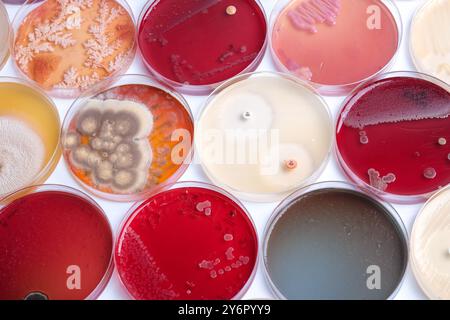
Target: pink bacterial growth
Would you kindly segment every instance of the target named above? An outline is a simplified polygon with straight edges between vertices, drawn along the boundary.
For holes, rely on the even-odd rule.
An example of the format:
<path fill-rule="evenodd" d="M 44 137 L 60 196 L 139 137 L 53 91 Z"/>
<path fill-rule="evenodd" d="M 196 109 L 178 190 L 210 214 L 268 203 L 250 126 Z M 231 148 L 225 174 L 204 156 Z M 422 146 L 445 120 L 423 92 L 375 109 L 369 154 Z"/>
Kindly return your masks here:
<path fill-rule="evenodd" d="M 343 86 L 359 82 L 375 74 L 384 68 L 392 58 L 397 50 L 399 33 L 395 19 L 388 7 L 379 0 L 293 0 L 283 9 L 276 19 L 272 35 L 272 48 L 276 58 L 283 67 L 300 77 L 311 81 L 320 86 Z"/>

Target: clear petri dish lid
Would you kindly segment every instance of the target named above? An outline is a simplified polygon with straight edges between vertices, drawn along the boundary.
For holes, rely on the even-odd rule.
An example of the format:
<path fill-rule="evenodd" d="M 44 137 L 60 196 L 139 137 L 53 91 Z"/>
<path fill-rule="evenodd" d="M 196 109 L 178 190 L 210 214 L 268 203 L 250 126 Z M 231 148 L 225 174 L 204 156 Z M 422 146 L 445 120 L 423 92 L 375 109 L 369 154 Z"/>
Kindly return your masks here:
<path fill-rule="evenodd" d="M 252 283 L 256 272 L 258 259 L 258 242 L 256 229 L 250 215 L 242 204 L 230 194 L 215 186 L 198 182 L 179 182 L 168 187 L 164 190 L 151 195 L 148 199 L 134 205 L 121 225 L 115 249 L 115 263 L 121 283 L 132 298 L 150 300 L 216 300 L 241 299 Z"/>
<path fill-rule="evenodd" d="M 237 75 L 255 70 L 263 58 L 267 44 L 267 19 L 263 8 L 259 0 L 217 1 L 198 0 L 194 1 L 186 0 L 166 0 L 160 1 L 148 0 L 141 13 L 138 24 L 138 44 L 145 64 L 151 73 L 160 80 L 181 92 L 195 95 L 208 94 L 225 81 Z"/>
<path fill-rule="evenodd" d="M 450 42 L 449 38 L 443 30 L 448 30 L 450 27 L 450 1 L 446 0 L 432 0 L 428 1 L 424 1 L 422 5 L 418 8 L 411 21 L 409 37 L 409 48 L 411 57 L 416 69 L 421 72 L 434 76 L 445 82 L 450 83 Z"/>
<path fill-rule="evenodd" d="M 86 195 L 74 189 L 58 185 L 40 185 L 23 189 L 7 197 L 4 204 L 0 205 L 0 235 L 3 251 L 1 257 L 0 276 L 2 284 L 1 298 L 9 300 L 69 300 L 94 299 L 98 297 L 105 287 L 112 273 L 113 234 L 107 218 L 101 207 Z"/>
<path fill-rule="evenodd" d="M 414 72 L 392 72 L 377 77 L 357 87 L 347 98 L 342 105 L 336 124 L 336 152 L 338 161 L 345 174 L 354 182 L 368 188 L 385 199 L 399 203 L 415 203 L 424 201 L 433 193 L 450 182 L 450 143 L 450 88 L 446 83 L 427 75 Z"/>
<path fill-rule="evenodd" d="M 273 72 L 257 72 L 238 76 L 224 83 L 213 92 L 206 101 L 197 120 L 197 133 L 195 143 L 197 158 L 209 179 L 242 199 L 258 202 L 270 202 L 279 200 L 300 186 L 313 182 L 318 177 L 325 167 L 332 149 L 333 139 L 331 115 L 325 102 L 311 86 L 290 75 Z"/>
<path fill-rule="evenodd" d="M 284 199 L 274 210 L 265 228 L 262 245 L 263 273 L 272 292 L 277 299 L 310 300 L 321 299 L 344 300 L 362 299 L 367 300 L 394 299 L 403 283 L 408 264 L 408 234 L 401 218 L 394 207 L 374 194 L 368 189 L 349 183 L 337 181 L 324 181 L 298 189 Z M 376 282 L 377 273 L 382 275 L 380 280 L 381 288 Z"/>
<path fill-rule="evenodd" d="M 100 84 L 84 94 L 73 103 L 66 116 L 62 130 L 62 148 L 66 166 L 73 177 L 80 185 L 91 193 L 108 200 L 124 202 L 142 200 L 150 194 L 179 179 L 186 170 L 193 154 L 194 124 L 191 112 L 185 98 L 149 77 L 138 75 L 125 75 L 117 77 L 107 88 Z"/>
<path fill-rule="evenodd" d="M 3 3 L 1 1 L 0 3 L 0 44 L 1 42 L 0 51 L 0 70 L 1 70 L 7 61 L 9 57 L 9 46 L 11 34 L 11 29 L 7 11 Z"/>
<path fill-rule="evenodd" d="M 362 82 L 389 69 L 393 62 L 401 42 L 402 34 L 402 23 L 400 13 L 394 2 L 389 0 L 364 0 L 355 2 L 350 0 L 313 0 L 279 0 L 272 11 L 270 27 L 269 45 L 275 65 L 280 71 L 286 72 L 308 81 L 322 94 L 336 96 L 345 95 Z"/>
<path fill-rule="evenodd" d="M 448 243 L 448 229 L 450 225 L 448 214 L 450 206 L 450 184 L 436 193 L 427 201 L 421 209 L 415 220 L 411 236 L 410 245 L 411 250 L 410 259 L 413 272 L 418 283 L 424 292 L 430 299 L 437 300 L 441 299 L 448 300 L 450 296 L 449 285 L 449 272 L 446 266 L 448 262 L 448 257 L 450 253 Z"/>
<path fill-rule="evenodd" d="M 136 50 L 135 24 L 131 8 L 125 0 L 87 0 L 63 2 L 59 0 L 29 0 L 21 6 L 12 22 L 14 37 L 11 46 L 11 53 L 18 73 L 34 82 L 51 95 L 60 98 L 74 98 L 97 83 L 102 83 L 106 85 L 111 78 L 125 72 L 133 60 Z"/>
<path fill-rule="evenodd" d="M 28 1 L 29 0 L 1 0 L 5 3 L 8 4 L 21 5 Z M 36 2 L 39 1 L 43 1 L 41 0 L 37 0 Z"/>
<path fill-rule="evenodd" d="M 61 156 L 60 141 L 60 129 L 61 125 L 58 112 L 53 102 L 39 87 L 27 80 L 10 77 L 0 77 L 0 95 L 2 99 L 0 105 L 0 135 L 2 139 L 0 158 L 0 200 L 10 194 L 25 187 L 44 183 L 54 170 Z"/>

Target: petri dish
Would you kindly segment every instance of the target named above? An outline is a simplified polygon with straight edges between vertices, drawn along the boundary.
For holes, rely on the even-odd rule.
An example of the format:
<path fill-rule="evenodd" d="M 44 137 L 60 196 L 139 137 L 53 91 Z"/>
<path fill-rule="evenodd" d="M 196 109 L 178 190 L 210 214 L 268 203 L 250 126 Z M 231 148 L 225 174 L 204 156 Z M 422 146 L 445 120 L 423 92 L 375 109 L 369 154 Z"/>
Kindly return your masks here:
<path fill-rule="evenodd" d="M 0 146 L 0 200 L 7 195 L 28 186 L 42 183 L 51 175 L 59 160 L 61 153 L 59 146 L 60 138 L 60 121 L 58 113 L 54 104 L 38 87 L 21 79 L 6 77 L 0 77 L 0 135 L 2 139 Z"/>
<path fill-rule="evenodd" d="M 446 300 L 450 299 L 450 275 L 448 267 L 450 254 L 449 247 L 449 237 L 448 230 L 450 227 L 450 221 L 448 213 L 450 209 L 450 185 L 438 192 L 429 199 L 422 208 L 414 223 L 410 244 L 411 250 L 410 259 L 413 272 L 420 286 L 428 297 L 435 300 L 440 299 Z"/>
<path fill-rule="evenodd" d="M 326 103 L 311 87 L 289 75 L 269 72 L 262 72 L 242 75 L 226 82 L 212 93 L 204 105 L 197 122 L 197 138 L 195 142 L 198 158 L 207 176 L 216 184 L 243 199 L 258 202 L 278 201 L 298 187 L 313 181 L 319 176 L 328 160 L 333 141 L 331 118 Z"/>
<path fill-rule="evenodd" d="M 275 296 L 280 299 L 301 300 L 383 300 L 393 298 L 401 286 L 407 266 L 408 259 L 407 234 L 401 219 L 393 207 L 354 185 L 341 182 L 321 182 L 298 190 L 282 201 L 273 213 L 265 230 L 263 246 L 263 259 L 266 278 Z"/>
<path fill-rule="evenodd" d="M 141 200 L 158 189 L 178 180 L 188 167 L 191 158 L 194 130 L 193 119 L 188 105 L 183 97 L 146 76 L 136 75 L 125 75 L 117 77 L 108 88 L 98 87 L 87 92 L 73 103 L 64 121 L 62 143 L 64 159 L 68 169 L 77 182 L 88 191 L 102 198 L 115 201 L 132 201 Z"/>
<path fill-rule="evenodd" d="M 101 208 L 91 199 L 84 194 L 72 188 L 55 185 L 41 185 L 22 190 L 6 198 L 5 204 L 0 207 L 0 246 L 2 253 L 0 257 L 0 278 L 2 285 L 0 299 L 22 300 L 68 300 L 95 299 L 101 293 L 109 279 L 113 268 L 112 263 L 113 235 L 107 219 Z"/>
<path fill-rule="evenodd" d="M 450 40 L 445 30 L 450 29 L 450 0 L 431 0 L 425 2 L 415 14 L 412 20 L 410 30 L 410 53 L 415 66 L 418 71 L 437 77 L 445 82 L 450 83 Z"/>
<path fill-rule="evenodd" d="M 17 69 L 21 75 L 31 80 L 53 96 L 61 98 L 74 98 L 97 83 L 106 83 L 113 77 L 126 71 L 133 60 L 136 49 L 135 28 L 132 12 L 126 1 L 122 0 L 84 0 L 78 1 L 47 0 L 43 1 L 29 0 L 20 8 L 15 17 L 12 24 L 15 36 L 12 45 L 11 51 Z"/>
<path fill-rule="evenodd" d="M 0 44 L 1 42 L 0 49 L 0 70 L 5 64 L 9 57 L 9 46 L 11 30 L 8 15 L 8 13 L 3 3 L 1 1 L 0 4 Z"/>
<path fill-rule="evenodd" d="M 383 0 L 362 0 L 357 2 L 350 0 L 279 0 L 276 4 L 271 16 L 270 46 L 275 65 L 281 71 L 291 73 L 304 80 L 308 81 L 323 94 L 330 95 L 344 95 L 351 91 L 357 84 L 384 71 L 389 68 L 393 61 L 401 42 L 402 28 L 401 16 L 394 2 Z"/>
<path fill-rule="evenodd" d="M 227 0 L 223 1 L 195 0 L 153 0 L 147 2 L 141 14 L 138 25 L 138 43 L 145 63 L 149 70 L 159 79 L 167 83 L 181 92 L 191 94 L 205 94 L 210 92 L 222 82 L 244 72 L 254 71 L 262 60 L 267 42 L 267 23 L 263 8 L 258 0 Z"/>
<path fill-rule="evenodd" d="M 441 81 L 428 75 L 412 72 L 394 72 L 383 75 L 356 88 L 343 103 L 336 125 L 336 146 L 338 162 L 347 176 L 356 183 L 367 187 L 389 201 L 400 203 L 414 203 L 425 201 L 433 192 L 450 183 L 450 87 Z"/>
<path fill-rule="evenodd" d="M 239 201 L 223 190 L 214 186 L 195 182 L 182 182 L 174 185 L 169 189 L 161 192 L 134 206 L 122 224 L 115 250 L 115 262 L 120 280 L 132 298 L 137 299 L 162 300 L 215 300 L 238 299 L 242 297 L 248 288 L 254 276 L 258 259 L 258 243 L 256 230 L 248 213 Z"/>

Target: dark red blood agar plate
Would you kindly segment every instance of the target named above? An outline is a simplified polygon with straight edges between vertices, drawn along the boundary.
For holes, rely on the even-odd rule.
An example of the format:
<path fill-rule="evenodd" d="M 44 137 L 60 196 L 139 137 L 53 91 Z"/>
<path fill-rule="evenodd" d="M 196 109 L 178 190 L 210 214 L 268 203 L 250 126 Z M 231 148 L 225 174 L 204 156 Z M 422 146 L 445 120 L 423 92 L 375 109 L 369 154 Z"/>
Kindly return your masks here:
<path fill-rule="evenodd" d="M 115 261 L 120 279 L 132 297 L 136 299 L 162 299 L 166 300 L 195 299 L 229 299 L 241 297 L 245 292 L 254 274 L 257 258 L 258 243 L 255 228 L 245 209 L 227 193 L 218 188 L 201 183 L 190 184 L 186 183 L 178 183 L 173 189 L 159 193 L 133 208 L 130 215 L 125 221 L 119 235 L 115 251 Z"/>
<path fill-rule="evenodd" d="M 261 60 L 266 46 L 267 32 L 267 24 L 265 14 L 259 2 L 255 0 L 162 0 L 158 1 L 150 1 L 143 10 L 140 20 L 138 34 L 138 43 L 145 62 L 150 71 L 160 78 L 183 92 L 196 94 L 209 92 L 222 82 L 240 73 L 254 70 Z"/>
<path fill-rule="evenodd" d="M 56 186 L 40 186 L 23 190 L 5 199 L 6 206 L 0 208 L 0 299 L 23 299 L 34 300 L 51 299 L 55 300 L 78 299 L 94 299 L 101 293 L 110 277 L 112 266 L 113 235 L 107 219 L 100 207 L 82 193 L 68 187 Z"/>
<path fill-rule="evenodd" d="M 423 201 L 433 192 L 450 183 L 450 89 L 448 85 L 432 77 L 417 73 L 395 72 L 364 84 L 355 90 L 345 101 L 338 120 L 336 134 L 338 159 L 345 172 L 352 180 L 369 187 L 386 198 L 395 202 L 410 203 Z"/>

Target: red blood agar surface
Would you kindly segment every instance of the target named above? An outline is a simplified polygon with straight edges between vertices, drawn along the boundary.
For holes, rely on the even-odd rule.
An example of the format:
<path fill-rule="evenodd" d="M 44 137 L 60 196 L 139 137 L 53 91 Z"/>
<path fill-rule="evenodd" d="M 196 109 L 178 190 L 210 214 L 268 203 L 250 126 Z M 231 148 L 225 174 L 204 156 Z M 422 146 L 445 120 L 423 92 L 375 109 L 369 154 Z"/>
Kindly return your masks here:
<path fill-rule="evenodd" d="M 46 295 L 48 299 L 85 299 L 95 290 L 109 269 L 112 255 L 113 237 L 108 222 L 100 209 L 81 197 L 74 194 L 57 191 L 43 191 L 27 195 L 12 202 L 0 210 L 0 299 L 23 299 L 31 293 L 37 292 Z M 75 278 L 70 278 L 71 275 L 80 275 L 79 280 L 80 289 L 77 289 L 77 283 Z M 73 270 L 79 266 L 79 273 Z"/>
<path fill-rule="evenodd" d="M 257 236 L 251 220 L 240 206 L 228 197 L 214 190 L 197 187 L 182 187 L 160 193 L 141 204 L 126 221 L 118 239 L 115 255 L 115 262 L 121 279 L 131 296 L 138 299 L 230 299 L 236 296 L 250 279 L 256 263 L 257 255 Z"/>
<path fill-rule="evenodd" d="M 375 81 L 362 86 L 347 101 L 339 117 L 337 127 L 337 146 L 341 164 L 349 175 L 385 192 L 401 196 L 419 196 L 428 194 L 450 183 L 450 161 L 448 155 L 450 151 L 450 143 L 442 143 L 450 138 L 450 93 L 442 87 L 429 81 L 413 77 L 392 77 Z"/>
<path fill-rule="evenodd" d="M 153 2 L 143 16 L 139 29 L 139 45 L 145 61 L 152 69 L 167 79 L 183 84 L 198 85 L 207 85 L 221 82 L 238 74 L 249 66 L 256 58 L 264 46 L 267 29 L 264 13 L 258 4 L 253 0 L 161 0 Z"/>

